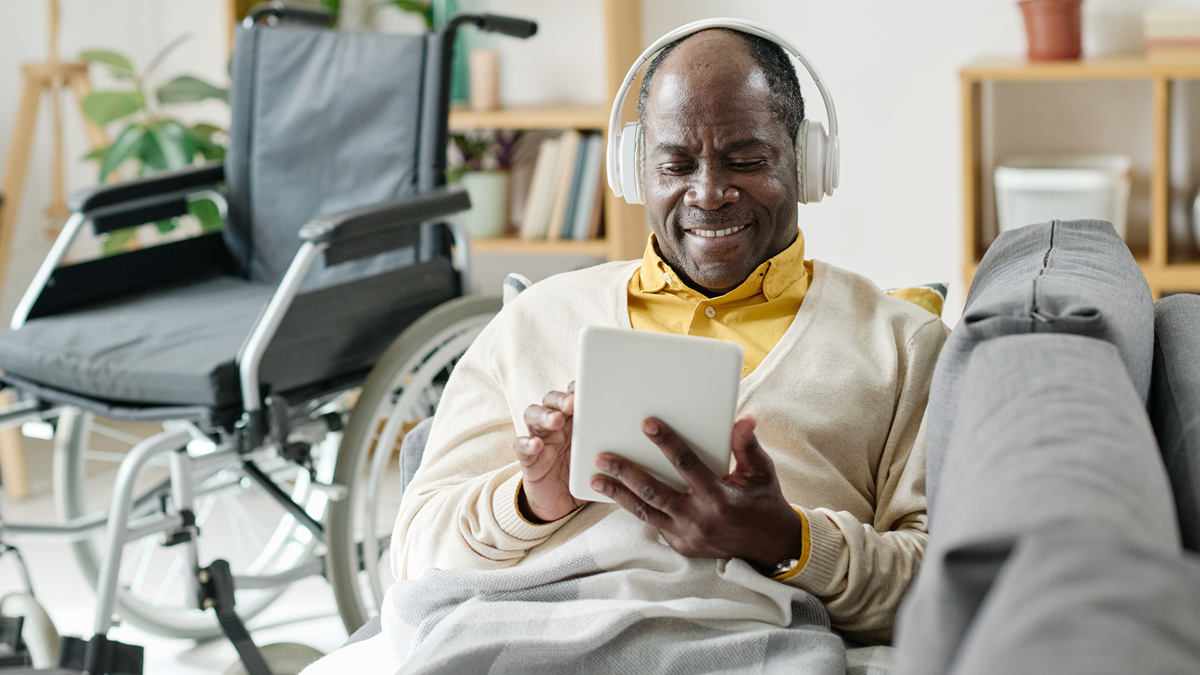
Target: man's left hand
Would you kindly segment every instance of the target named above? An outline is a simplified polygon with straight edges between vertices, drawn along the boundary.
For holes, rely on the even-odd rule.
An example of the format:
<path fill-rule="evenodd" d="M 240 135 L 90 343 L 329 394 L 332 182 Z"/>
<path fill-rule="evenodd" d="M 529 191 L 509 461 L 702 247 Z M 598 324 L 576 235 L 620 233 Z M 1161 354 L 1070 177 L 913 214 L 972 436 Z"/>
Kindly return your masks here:
<path fill-rule="evenodd" d="M 781 561 L 801 557 L 802 520 L 783 496 L 772 461 L 754 436 L 755 419 L 747 414 L 736 421 L 732 435 L 732 453 L 736 461 L 736 469 L 723 478 L 713 473 L 671 428 L 656 418 L 644 420 L 642 431 L 658 445 L 689 485 L 688 491 L 680 492 L 656 480 L 637 464 L 608 453 L 598 456 L 594 465 L 612 476 L 594 475 L 590 482 L 593 489 L 611 498 L 620 506 L 657 528 L 670 546 L 684 556 L 695 558 L 741 558 L 761 569 L 769 569 Z"/>

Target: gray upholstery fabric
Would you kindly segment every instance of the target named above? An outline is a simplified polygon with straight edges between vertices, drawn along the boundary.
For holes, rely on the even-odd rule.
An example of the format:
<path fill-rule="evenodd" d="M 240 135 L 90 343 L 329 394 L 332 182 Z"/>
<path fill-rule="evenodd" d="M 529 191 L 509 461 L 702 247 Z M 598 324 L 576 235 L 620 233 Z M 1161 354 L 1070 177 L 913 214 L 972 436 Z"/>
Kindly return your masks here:
<path fill-rule="evenodd" d="M 1192 675 L 1200 671 L 1200 558 L 1188 553 L 1187 558 L 1141 547 L 1109 532 L 1084 532 L 1068 529 L 1034 534 L 1021 539 L 990 592 L 963 645 L 952 672 L 967 675 L 1090 675 L 1167 674 Z"/>
<path fill-rule="evenodd" d="M 69 313 L 30 320 L 21 330 L 0 332 L 0 360 L 6 371 L 53 388 L 104 400 L 138 404 L 219 406 L 240 403 L 235 358 L 273 292 L 273 286 L 225 276 L 179 286 L 166 288 Z"/>
<path fill-rule="evenodd" d="M 1200 551 L 1200 295 L 1180 294 L 1164 298 L 1155 304 L 1155 352 L 1149 411 L 1173 490 L 1179 519 L 1183 546 L 1194 551 Z"/>
<path fill-rule="evenodd" d="M 401 474 L 401 484 L 402 490 L 406 490 L 420 465 L 434 417 L 430 416 L 421 421 L 404 436 L 401 446 L 399 462 Z"/>
<path fill-rule="evenodd" d="M 296 233 L 305 222 L 316 216 L 413 193 L 418 146 L 425 36 L 419 35 L 371 34 L 288 27 L 239 29 L 233 65 L 231 141 L 226 160 L 230 207 L 227 243 L 254 281 L 278 282 L 301 244 Z M 413 251 L 401 250 L 372 259 L 326 268 L 320 259 L 307 277 L 306 288 L 321 287 L 412 262 Z"/>
<path fill-rule="evenodd" d="M 1031 225 L 1001 234 L 985 254 L 970 290 L 963 316 L 943 347 L 932 381 L 927 414 L 927 496 L 931 529 L 938 526 L 943 464 L 956 415 L 964 372 L 972 352 L 981 342 L 1005 335 L 1029 333 L 1069 333 L 1104 339 L 1116 345 L 1140 400 L 1147 399 L 1153 350 L 1153 301 L 1147 282 L 1124 242 L 1106 221 L 1078 220 Z"/>
<path fill-rule="evenodd" d="M 1098 529 L 1116 533 L 1145 550 L 1178 557 L 1180 546 L 1170 488 L 1139 393 L 1130 381 L 1116 347 L 1108 342 L 1076 335 L 1014 335 L 990 340 L 976 348 L 962 377 L 960 412 L 947 451 L 941 512 L 925 553 L 922 569 L 898 616 L 896 675 L 946 673 L 950 667 L 985 597 L 1016 543 L 1032 534 L 1054 528 Z"/>

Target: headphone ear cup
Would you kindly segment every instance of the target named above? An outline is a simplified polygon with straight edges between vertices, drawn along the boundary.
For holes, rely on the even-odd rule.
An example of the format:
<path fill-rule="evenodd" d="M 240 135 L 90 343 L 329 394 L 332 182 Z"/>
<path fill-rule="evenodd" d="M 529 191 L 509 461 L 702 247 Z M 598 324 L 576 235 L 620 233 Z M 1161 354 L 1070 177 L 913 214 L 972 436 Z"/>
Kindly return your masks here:
<path fill-rule="evenodd" d="M 798 186 L 797 198 L 799 204 L 808 204 L 807 173 L 807 148 L 809 120 L 805 119 L 801 121 L 795 137 L 796 166 Z"/>
<path fill-rule="evenodd" d="M 619 143 L 618 172 L 623 197 L 629 204 L 642 204 L 642 189 L 641 182 L 644 165 L 643 136 L 643 130 L 640 122 L 635 123 L 631 122 L 626 124 L 622 132 Z"/>
<path fill-rule="evenodd" d="M 798 130 L 796 142 L 798 179 L 799 183 L 799 202 L 803 204 L 820 202 L 826 193 L 826 165 L 827 137 L 823 125 L 819 122 L 804 120 Z"/>
<path fill-rule="evenodd" d="M 634 181 L 637 189 L 636 194 L 638 204 L 645 204 L 643 193 L 643 183 L 645 168 L 645 144 L 644 125 L 639 121 L 636 126 L 635 167 Z"/>

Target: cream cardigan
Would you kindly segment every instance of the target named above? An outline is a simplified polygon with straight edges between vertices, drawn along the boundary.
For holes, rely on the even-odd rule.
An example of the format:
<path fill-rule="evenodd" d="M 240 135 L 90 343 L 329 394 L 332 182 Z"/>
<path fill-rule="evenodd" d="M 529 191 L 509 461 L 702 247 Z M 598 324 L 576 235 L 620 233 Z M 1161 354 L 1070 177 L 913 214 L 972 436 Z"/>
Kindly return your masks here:
<path fill-rule="evenodd" d="M 786 582 L 822 598 L 834 625 L 862 640 L 881 641 L 889 638 L 898 603 L 918 571 L 927 536 L 923 416 L 933 367 L 948 330 L 939 319 L 911 303 L 888 296 L 860 276 L 814 260 L 811 288 L 789 329 L 757 369 L 742 381 L 737 414 L 753 413 L 758 421 L 757 438 L 773 459 L 785 497 L 806 513 L 812 550 L 805 568 Z M 587 324 L 629 328 L 626 285 L 640 261 L 610 263 L 553 277 L 527 289 L 490 323 L 454 369 L 438 408 L 421 466 L 403 498 L 391 545 L 393 571 L 398 579 L 416 578 L 429 568 L 504 568 L 537 558 L 600 521 L 617 506 L 593 503 L 554 523 L 534 526 L 519 516 L 514 503 L 521 473 L 511 450 L 516 436 L 526 433 L 522 412 L 552 390 L 563 390 L 574 379 L 578 333 Z M 641 558 L 681 557 L 654 534 Z M 649 526 L 628 518 L 629 528 Z"/>

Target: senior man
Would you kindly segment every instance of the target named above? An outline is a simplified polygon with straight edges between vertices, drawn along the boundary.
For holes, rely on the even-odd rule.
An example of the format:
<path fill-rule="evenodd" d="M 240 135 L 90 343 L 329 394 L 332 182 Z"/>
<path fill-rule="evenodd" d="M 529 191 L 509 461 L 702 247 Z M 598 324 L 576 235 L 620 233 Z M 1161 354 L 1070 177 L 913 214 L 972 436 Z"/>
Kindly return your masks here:
<path fill-rule="evenodd" d="M 689 642 L 671 632 L 659 645 L 720 643 L 721 636 L 828 623 L 860 642 L 889 640 L 897 604 L 915 577 L 926 541 L 923 416 L 932 368 L 947 331 L 937 316 L 882 292 L 868 280 L 818 261 L 807 261 L 798 222 L 795 138 L 804 114 L 797 77 L 785 52 L 771 41 L 730 30 L 700 31 L 663 49 L 645 72 L 638 111 L 645 126 L 643 192 L 653 231 L 642 260 L 607 264 L 546 279 L 512 301 L 483 332 L 452 373 L 430 433 L 422 465 L 405 494 L 392 541 L 393 595 L 383 628 L 399 620 L 421 625 L 417 643 L 435 644 L 423 661 L 491 666 L 549 624 L 564 632 L 573 649 L 544 640 L 513 671 L 562 659 L 596 668 L 629 645 L 654 640 L 666 622 L 683 619 L 714 633 L 716 642 Z M 725 478 L 711 474 L 670 427 L 647 419 L 642 430 L 686 473 L 691 489 L 678 493 L 618 456 L 601 456 L 593 485 L 618 504 L 583 503 L 567 487 L 578 331 L 590 324 L 677 333 L 737 341 L 745 349 L 738 418 L 731 441 L 737 468 Z M 488 648 L 461 652 L 463 643 L 500 631 Z M 448 617 L 476 611 L 475 621 L 447 629 Z M 605 602 L 637 605 L 617 621 Z M 532 578 L 545 589 L 530 596 L 513 595 Z M 536 622 L 516 598 L 542 607 Z M 580 649 L 592 649 L 594 661 L 580 661 Z"/>

